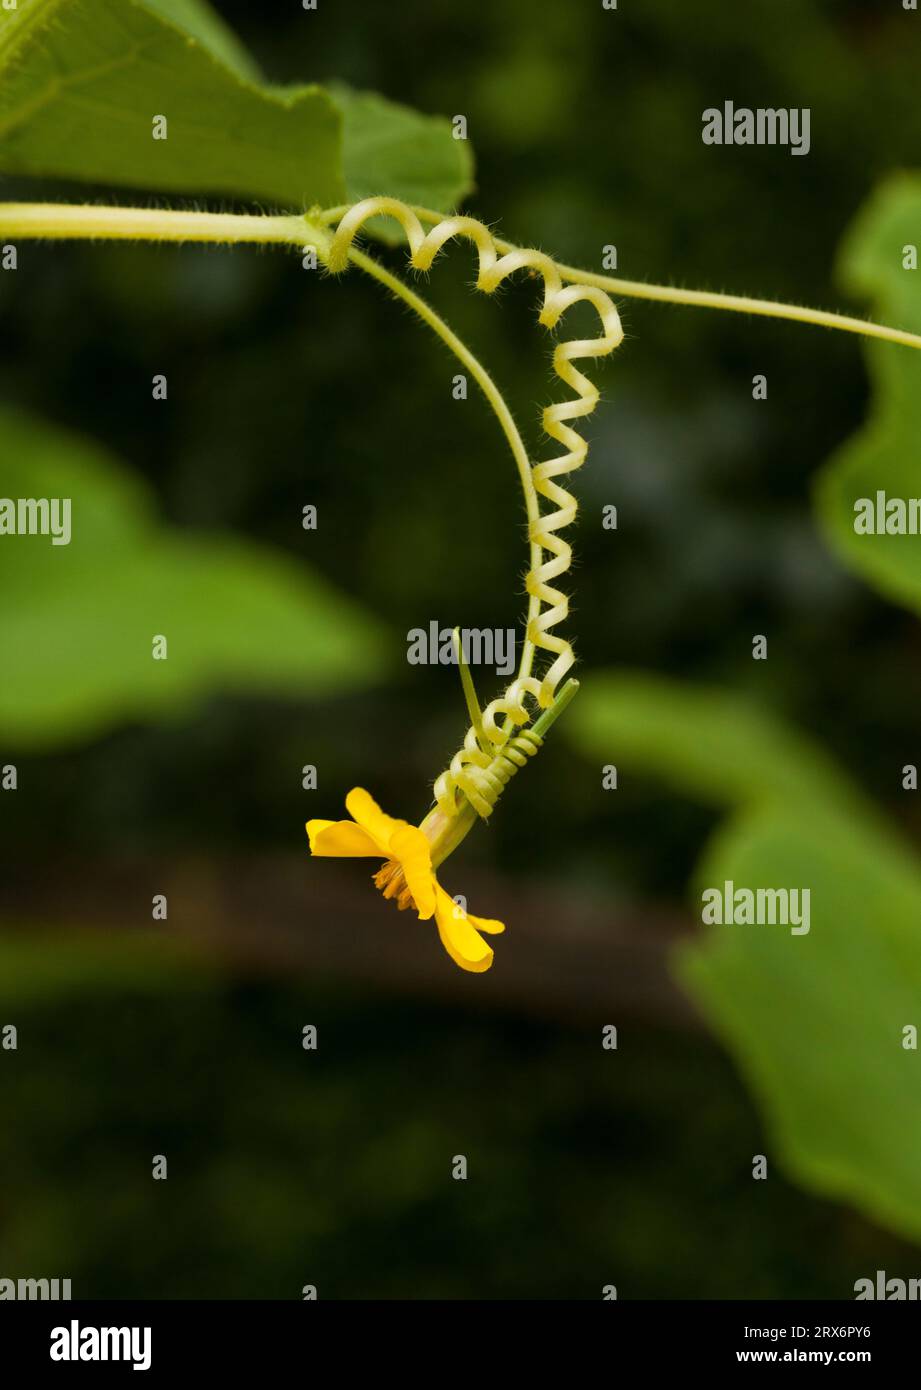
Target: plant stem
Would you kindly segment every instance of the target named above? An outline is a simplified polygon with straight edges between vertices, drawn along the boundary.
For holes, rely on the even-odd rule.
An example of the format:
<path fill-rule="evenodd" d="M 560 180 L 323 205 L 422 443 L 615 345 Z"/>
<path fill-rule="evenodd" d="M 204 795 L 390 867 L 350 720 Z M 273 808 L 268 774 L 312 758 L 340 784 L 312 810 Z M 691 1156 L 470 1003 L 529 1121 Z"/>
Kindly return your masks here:
<path fill-rule="evenodd" d="M 541 714 L 531 727 L 530 732 L 542 739 L 555 722 L 568 706 L 580 688 L 580 682 L 574 678 L 570 678 L 565 683 L 551 705 L 545 710 Z"/>
<path fill-rule="evenodd" d="M 157 243 L 178 242 L 271 244 L 315 248 L 319 263 L 326 265 L 330 239 L 323 216 L 268 216 L 97 205 L 10 203 L 0 205 L 0 232 L 1 236 L 46 239 L 85 239 L 141 240 Z M 439 315 L 417 293 L 371 257 L 353 248 L 348 259 L 405 303 L 440 338 L 476 381 L 497 419 L 514 458 L 523 492 L 529 528 L 538 523 L 540 512 L 527 451 L 508 406 L 487 370 Z M 518 672 L 519 678 L 531 674 L 535 645 L 525 637 Z M 540 600 L 529 594 L 526 630 L 539 614 Z M 531 568 L 541 564 L 541 547 L 529 540 Z"/>
<path fill-rule="evenodd" d="M 474 377 L 497 419 L 514 457 L 525 500 L 526 511 L 530 530 L 540 521 L 539 499 L 534 486 L 530 461 L 520 434 L 505 400 L 486 369 L 440 316 L 415 291 L 369 256 L 353 248 L 349 252 L 349 260 L 384 285 L 430 327 Z M 525 636 L 518 672 L 519 679 L 530 674 L 535 651 L 534 644 Z M 530 594 L 525 632 L 540 613 L 540 599 Z M 529 543 L 531 569 L 539 566 L 542 559 L 541 547 L 532 539 Z"/>
<path fill-rule="evenodd" d="M 449 817 L 436 806 L 426 816 L 420 827 L 432 843 L 432 868 L 437 868 L 459 845 L 481 818 L 469 801 L 462 796 L 455 814 Z M 530 732 L 543 739 L 551 727 L 567 707 L 578 691 L 579 681 L 571 677 L 563 686 L 550 707 L 544 711 L 530 728 Z"/>
<path fill-rule="evenodd" d="M 598 287 L 619 295 L 689 307 L 706 308 L 774 318 L 842 331 L 921 349 L 921 335 L 841 314 L 773 301 L 708 291 L 690 290 L 644 282 L 619 279 L 559 264 L 557 268 L 564 280 Z M 501 250 L 505 250 L 505 244 L 496 240 Z"/>
<path fill-rule="evenodd" d="M 0 235 L 7 237 L 62 239 L 121 239 L 158 242 L 251 243 L 314 246 L 320 253 L 328 244 L 328 234 L 301 216 L 265 216 L 95 205 L 0 203 Z"/>
<path fill-rule="evenodd" d="M 481 751 L 486 753 L 490 746 L 483 725 L 483 717 L 472 676 L 466 659 L 459 627 L 454 627 L 452 634 L 452 640 L 458 665 L 464 695 L 471 723 Z"/>
<path fill-rule="evenodd" d="M 154 242 L 196 242 L 216 244 L 270 244 L 315 248 L 319 262 L 326 264 L 330 240 L 328 228 L 348 210 L 346 206 L 313 212 L 309 216 L 232 214 L 96 205 L 0 203 L 0 236 L 31 238 L 144 240 Z M 921 349 L 921 335 L 848 316 L 767 300 L 632 281 L 556 264 L 563 279 L 625 296 L 673 304 L 752 314 L 829 328 Z M 368 255 L 352 248 L 348 259 L 387 288 L 429 326 L 473 376 L 495 414 L 515 460 L 524 494 L 529 525 L 539 519 L 539 500 L 535 492 L 528 455 L 510 410 L 488 372 L 439 315 L 412 289 Z M 535 652 L 533 642 L 524 640 L 518 677 L 530 675 Z M 413 210 L 422 221 L 437 224 L 445 215 L 435 210 L 415 206 Z M 496 248 L 504 255 L 521 249 L 512 243 L 494 237 Z M 541 547 L 532 540 L 530 544 L 532 570 L 541 563 Z M 539 612 L 539 600 L 529 596 L 528 627 Z"/>
<path fill-rule="evenodd" d="M 265 216 L 87 205 L 0 203 L 0 235 L 36 238 L 69 239 L 134 239 L 158 242 L 254 243 L 314 246 L 318 253 L 326 250 L 326 226 L 339 219 L 348 206 L 325 210 L 309 219 L 294 215 Z M 855 317 L 769 300 L 621 279 L 557 263 L 557 269 L 566 281 L 598 287 L 615 294 L 681 306 L 706 308 L 775 318 L 843 331 L 921 350 L 921 335 Z M 412 209 L 421 220 L 434 224 L 442 220 L 445 214 L 418 206 Z M 514 244 L 495 237 L 496 247 L 504 254 L 520 249 Z"/>
<path fill-rule="evenodd" d="M 708 291 L 690 290 L 648 282 L 620 279 L 556 262 L 556 268 L 564 280 L 600 288 L 612 294 L 690 307 L 704 308 L 769 317 L 842 331 L 914 348 L 921 349 L 921 335 L 851 316 L 775 301 Z M 414 205 L 413 210 L 421 221 L 435 224 L 443 220 L 446 214 Z M 336 221 L 348 208 L 343 207 L 322 211 L 317 220 L 324 224 Z M 503 255 L 522 249 L 517 245 L 494 236 L 495 245 Z"/>

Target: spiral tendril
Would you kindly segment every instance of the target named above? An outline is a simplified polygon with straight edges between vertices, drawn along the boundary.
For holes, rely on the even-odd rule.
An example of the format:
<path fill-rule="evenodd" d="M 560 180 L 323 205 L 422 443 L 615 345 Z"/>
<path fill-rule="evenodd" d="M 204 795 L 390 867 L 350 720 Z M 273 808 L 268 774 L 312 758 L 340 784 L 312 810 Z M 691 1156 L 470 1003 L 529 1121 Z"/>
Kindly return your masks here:
<path fill-rule="evenodd" d="M 488 817 L 509 779 L 537 750 L 542 740 L 528 731 L 515 735 L 514 730 L 530 722 L 529 699 L 545 710 L 553 703 L 559 683 L 576 661 L 570 641 L 553 630 L 568 617 L 568 597 L 554 583 L 571 567 L 572 547 L 559 533 L 577 517 L 577 499 L 556 480 L 578 469 L 585 461 L 589 445 L 569 422 L 589 416 L 600 398 L 597 387 L 573 364 L 579 359 L 605 357 L 619 346 L 624 336 L 617 309 L 605 291 L 592 285 L 565 284 L 553 259 L 538 250 L 517 249 L 501 254 L 488 227 L 469 216 L 449 216 L 426 231 L 413 209 L 395 198 L 372 197 L 355 204 L 339 220 L 328 248 L 327 267 L 334 274 L 346 269 L 353 242 L 369 218 L 385 216 L 396 220 L 406 237 L 413 269 L 427 272 L 446 243 L 456 238 L 472 241 L 478 254 L 477 290 L 492 294 L 505 279 L 521 269 L 541 275 L 544 297 L 538 322 L 551 330 L 575 303 L 588 303 L 596 310 L 603 333 L 598 338 L 558 342 L 553 353 L 553 371 L 575 396 L 543 409 L 543 431 L 567 450 L 557 457 L 530 465 L 534 491 L 555 509 L 537 516 L 529 528 L 529 540 L 539 548 L 540 560 L 526 575 L 525 590 L 537 602 L 526 626 L 526 642 L 548 654 L 551 662 L 540 678 L 531 675 L 528 661 L 500 698 L 494 699 L 483 712 L 482 729 L 492 747 L 483 749 L 473 727 L 468 729 L 463 744 L 434 785 L 435 802 L 446 815 L 455 814 L 461 793 L 482 817 Z"/>
<path fill-rule="evenodd" d="M 483 819 L 488 818 L 505 787 L 518 770 L 525 765 L 530 757 L 534 756 L 542 745 L 543 739 L 528 729 L 521 733 L 510 737 L 499 752 L 492 756 L 485 767 L 477 766 L 477 777 L 467 777 L 459 784 L 476 811 Z"/>

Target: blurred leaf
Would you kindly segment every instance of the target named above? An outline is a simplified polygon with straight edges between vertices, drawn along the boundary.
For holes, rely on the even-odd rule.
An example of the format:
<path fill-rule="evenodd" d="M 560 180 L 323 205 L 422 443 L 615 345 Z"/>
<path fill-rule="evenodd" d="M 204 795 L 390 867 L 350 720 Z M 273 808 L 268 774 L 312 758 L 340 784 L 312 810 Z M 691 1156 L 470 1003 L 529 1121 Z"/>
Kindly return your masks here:
<path fill-rule="evenodd" d="M 351 603 L 303 566 L 258 546 L 224 536 L 205 536 L 158 527 L 147 489 L 94 445 L 9 409 L 0 409 L 3 488 L 10 498 L 72 498 L 72 542 L 55 547 L 48 536 L 0 536 L 0 646 L 4 673 L 0 688 L 0 736 L 17 746 L 44 746 L 90 736 L 121 720 L 161 718 L 216 690 L 295 696 L 320 696 L 369 682 L 380 668 L 382 647 L 378 627 Z M 152 639 L 161 634 L 168 638 L 168 660 L 152 659 Z"/>
<path fill-rule="evenodd" d="M 453 141 L 447 121 L 426 117 L 377 97 L 338 89 L 335 96 L 315 84 L 284 88 L 263 83 L 254 62 L 205 0 L 22 0 L 15 10 L 0 9 L 0 169 L 10 173 L 61 177 L 196 194 L 225 193 L 301 209 L 353 200 L 370 191 L 451 207 L 471 186 L 471 160 L 464 143 Z M 153 140 L 153 117 L 167 117 L 168 138 Z"/>
<path fill-rule="evenodd" d="M 873 402 L 866 425 L 835 454 L 819 476 L 816 492 L 820 516 L 829 541 L 846 563 L 887 596 L 915 610 L 921 610 L 921 540 L 917 535 L 859 534 L 854 530 L 855 502 L 865 497 L 875 501 L 878 490 L 898 499 L 920 498 L 918 440 L 921 435 L 921 352 L 894 344 L 869 342 L 865 346 L 873 390 Z M 838 267 L 842 281 L 854 294 L 871 299 L 877 320 L 921 333 L 921 270 L 903 269 L 903 247 L 909 244 L 921 249 L 921 176 L 907 175 L 891 179 L 873 196 L 858 217 L 845 242 Z"/>
<path fill-rule="evenodd" d="M 902 1048 L 903 1028 L 919 1023 L 918 1002 L 921 997 L 921 875 L 917 863 L 869 823 L 815 818 L 807 804 L 739 815 L 713 845 L 698 871 L 698 889 L 731 881 L 745 886 L 808 887 L 811 892 L 811 930 L 795 938 L 783 926 L 708 927 L 704 944 L 684 951 L 679 971 L 736 1058 L 762 1105 L 782 1161 L 802 1184 L 852 1204 L 881 1223 L 921 1241 L 921 1091 L 918 1052 Z"/>
<path fill-rule="evenodd" d="M 772 797 L 794 802 L 803 796 L 837 803 L 856 794 L 836 765 L 807 740 L 766 709 L 722 689 L 688 685 L 639 672 L 593 673 L 587 680 L 564 724 L 572 739 L 590 756 L 602 756 L 608 761 L 626 760 L 655 770 L 685 790 L 701 794 L 707 801 L 730 804 Z"/>
<path fill-rule="evenodd" d="M 139 933 L 126 930 L 104 932 L 36 926 L 20 927 L 4 922 L 0 938 L 0 1005 L 19 1016 L 25 1007 L 51 1000 L 55 1005 L 68 996 L 84 997 L 88 991 L 101 989 L 138 990 L 160 997 L 167 992 L 200 988 L 203 981 L 213 977 L 214 967 L 203 952 L 178 936 L 150 931 Z"/>
<path fill-rule="evenodd" d="M 741 808 L 715 838 L 697 871 L 695 911 L 704 887 L 793 888 L 810 889 L 810 932 L 795 937 L 786 926 L 709 925 L 678 960 L 680 975 L 741 1065 L 765 1113 L 782 1161 L 801 1183 L 852 1204 L 885 1224 L 921 1240 L 921 1094 L 917 1051 L 902 1050 L 902 1029 L 917 1023 L 921 983 L 921 868 L 894 831 L 810 742 L 743 698 L 643 676 L 609 674 L 590 680 L 563 724 L 590 757 L 652 770 L 706 800 L 724 801 Z"/>

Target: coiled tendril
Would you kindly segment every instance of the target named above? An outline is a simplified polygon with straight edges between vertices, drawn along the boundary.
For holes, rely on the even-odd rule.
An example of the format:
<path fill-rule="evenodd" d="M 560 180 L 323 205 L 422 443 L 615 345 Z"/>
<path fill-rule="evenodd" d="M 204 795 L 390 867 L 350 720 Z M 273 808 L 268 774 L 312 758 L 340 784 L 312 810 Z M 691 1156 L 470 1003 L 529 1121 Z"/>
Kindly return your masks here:
<path fill-rule="evenodd" d="M 518 674 L 507 690 L 484 709 L 481 727 L 485 748 L 474 726 L 469 727 L 463 744 L 433 785 L 438 809 L 450 816 L 458 809 L 458 792 L 466 797 L 480 815 L 487 818 L 510 777 L 537 751 L 542 739 L 526 731 L 516 736 L 514 730 L 532 719 L 526 701 L 531 700 L 545 710 L 552 704 L 560 681 L 576 661 L 570 641 L 552 630 L 568 617 L 568 598 L 554 583 L 569 569 L 573 549 L 558 533 L 577 517 L 577 501 L 557 480 L 582 466 L 589 445 L 569 422 L 592 414 L 600 396 L 596 387 L 573 363 L 579 359 L 604 357 L 618 347 L 624 336 L 618 312 L 606 292 L 591 285 L 565 285 L 553 259 L 538 250 L 515 249 L 501 256 L 490 231 L 482 222 L 467 216 L 446 217 L 426 232 L 416 213 L 400 200 L 378 196 L 356 203 L 339 220 L 328 249 L 328 271 L 337 274 L 347 267 L 351 245 L 365 223 L 373 217 L 391 217 L 401 226 L 409 246 L 411 266 L 420 271 L 429 271 L 439 251 L 455 237 L 472 241 L 478 253 L 477 290 L 490 294 L 515 271 L 528 270 L 542 276 L 544 293 L 538 322 L 552 330 L 571 305 L 584 302 L 596 309 L 602 329 L 601 337 L 558 342 L 553 355 L 554 372 L 576 395 L 543 409 L 543 430 L 565 448 L 563 455 L 530 465 L 535 492 L 553 504 L 554 510 L 536 516 L 529 526 L 529 540 L 539 548 L 540 560 L 526 575 L 526 591 L 534 599 L 526 630 L 526 647 Z M 552 660 L 540 679 L 530 674 L 534 648 L 550 654 Z"/>

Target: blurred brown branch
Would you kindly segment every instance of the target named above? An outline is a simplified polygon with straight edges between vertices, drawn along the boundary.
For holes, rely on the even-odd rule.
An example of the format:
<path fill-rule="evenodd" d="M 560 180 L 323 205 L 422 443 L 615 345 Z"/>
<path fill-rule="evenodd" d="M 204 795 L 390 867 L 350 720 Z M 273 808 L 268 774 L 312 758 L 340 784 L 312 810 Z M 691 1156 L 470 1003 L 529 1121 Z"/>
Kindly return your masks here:
<path fill-rule="evenodd" d="M 495 939 L 496 961 L 487 975 L 469 976 L 455 967 L 442 950 L 433 926 L 384 902 L 354 866 L 310 865 L 306 857 L 286 856 L 233 861 L 196 858 L 165 861 L 61 862 L 53 877 L 38 878 L 25 866 L 11 866 L 0 886 L 0 917 L 16 927 L 39 922 L 59 928 L 141 932 L 178 936 L 232 969 L 268 974 L 314 973 L 424 995 L 528 1014 L 618 1022 L 624 1015 L 688 1027 L 697 1016 L 668 970 L 668 953 L 691 929 L 687 918 L 650 907 L 610 909 L 599 898 L 579 897 L 550 883 L 517 883 L 485 875 L 469 876 L 470 907 L 506 921 L 507 933 Z M 150 921 L 153 894 L 165 894 L 169 905 L 167 922 Z"/>

